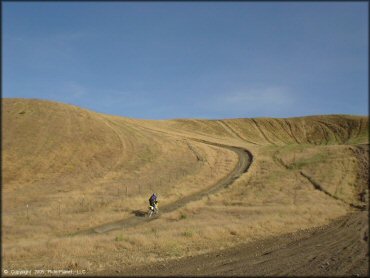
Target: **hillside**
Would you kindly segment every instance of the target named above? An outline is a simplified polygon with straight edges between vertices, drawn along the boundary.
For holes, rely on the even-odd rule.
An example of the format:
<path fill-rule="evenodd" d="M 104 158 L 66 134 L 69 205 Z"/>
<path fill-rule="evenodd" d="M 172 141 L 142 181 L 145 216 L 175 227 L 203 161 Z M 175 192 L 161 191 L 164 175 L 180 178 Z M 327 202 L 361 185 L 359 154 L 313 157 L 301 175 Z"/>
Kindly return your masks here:
<path fill-rule="evenodd" d="M 126 199 L 125 206 L 135 208 L 138 202 L 145 204 L 147 198 L 142 197 L 158 190 L 168 202 L 178 198 L 178 187 L 182 188 L 183 194 L 190 193 L 203 188 L 193 184 L 196 179 L 204 188 L 231 170 L 236 162 L 236 155 L 229 151 L 194 142 L 188 142 L 175 137 L 140 129 L 128 123 L 125 119 L 91 112 L 77 107 L 53 102 L 32 100 L 4 99 L 3 104 L 3 158 L 5 162 L 3 168 L 4 211 L 12 211 L 27 204 L 40 213 L 53 213 L 49 210 L 60 202 L 65 211 L 78 212 L 92 211 L 99 208 L 100 212 L 104 211 L 117 210 L 113 215 L 102 215 L 100 221 L 106 221 L 113 217 L 122 218 L 122 198 Z M 217 173 L 210 174 L 216 164 L 218 168 Z M 85 219 L 87 225 L 91 224 L 91 219 Z M 84 220 L 82 219 L 75 224 L 80 226 Z M 212 176 L 204 181 L 204 176 Z M 24 192 L 20 196 L 17 192 Z"/>
<path fill-rule="evenodd" d="M 310 116 L 295 118 L 276 119 L 271 118 L 238 119 L 216 120 L 173 120 L 165 121 L 147 122 L 148 126 L 157 126 L 171 131 L 178 130 L 192 134 L 218 138 L 231 138 L 240 140 L 253 145 L 270 145 L 303 144 L 325 145 L 330 144 L 355 144 L 368 143 L 368 118 L 364 116 L 338 115 L 330 115 L 326 116 Z"/>
<path fill-rule="evenodd" d="M 5 267 L 84 268 L 94 273 L 151 262 L 190 256 L 307 228 L 318 227 L 367 204 L 361 197 L 367 194 L 368 171 L 368 118 L 364 116 L 336 115 L 279 119 L 261 118 L 251 119 L 199 120 L 185 119 L 160 121 L 140 120 L 97 113 L 74 106 L 48 101 L 24 99 L 2 99 L 2 145 L 3 163 L 2 176 L 3 250 Z M 142 216 L 147 208 L 147 200 L 152 192 L 158 192 L 162 213 L 158 219 L 148 222 Z M 79 232 L 98 230 L 102 233 L 93 235 Z"/>

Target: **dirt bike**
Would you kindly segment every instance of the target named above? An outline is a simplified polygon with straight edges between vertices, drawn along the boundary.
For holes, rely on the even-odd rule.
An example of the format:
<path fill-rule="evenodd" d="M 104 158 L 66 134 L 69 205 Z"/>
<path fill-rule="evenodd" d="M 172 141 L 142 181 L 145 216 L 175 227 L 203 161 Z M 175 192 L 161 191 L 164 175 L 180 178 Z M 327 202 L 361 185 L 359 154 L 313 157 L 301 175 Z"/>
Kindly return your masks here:
<path fill-rule="evenodd" d="M 149 219 L 151 217 L 154 215 L 155 215 L 159 213 L 158 204 L 158 202 L 157 202 L 153 205 L 155 206 L 151 206 L 150 204 L 148 211 L 147 215 Z"/>

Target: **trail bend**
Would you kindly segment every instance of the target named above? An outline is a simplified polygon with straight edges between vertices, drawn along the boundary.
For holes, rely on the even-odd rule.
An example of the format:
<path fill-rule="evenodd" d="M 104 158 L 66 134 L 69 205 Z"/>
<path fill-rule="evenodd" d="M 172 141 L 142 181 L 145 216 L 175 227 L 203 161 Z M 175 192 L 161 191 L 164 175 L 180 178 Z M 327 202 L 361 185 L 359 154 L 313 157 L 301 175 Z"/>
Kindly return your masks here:
<path fill-rule="evenodd" d="M 183 138 L 187 140 L 191 140 L 218 147 L 225 148 L 234 152 L 238 155 L 238 163 L 229 174 L 210 187 L 186 196 L 177 201 L 161 207 L 160 210 L 161 213 L 168 213 L 180 208 L 191 202 L 199 200 L 208 195 L 213 194 L 220 190 L 229 186 L 244 173 L 247 172 L 253 161 L 253 156 L 251 152 L 244 148 L 216 143 L 194 138 Z M 108 223 L 77 232 L 73 235 L 78 235 L 99 234 L 121 229 L 133 227 L 156 219 L 158 218 L 150 218 L 133 216 L 117 221 Z"/>

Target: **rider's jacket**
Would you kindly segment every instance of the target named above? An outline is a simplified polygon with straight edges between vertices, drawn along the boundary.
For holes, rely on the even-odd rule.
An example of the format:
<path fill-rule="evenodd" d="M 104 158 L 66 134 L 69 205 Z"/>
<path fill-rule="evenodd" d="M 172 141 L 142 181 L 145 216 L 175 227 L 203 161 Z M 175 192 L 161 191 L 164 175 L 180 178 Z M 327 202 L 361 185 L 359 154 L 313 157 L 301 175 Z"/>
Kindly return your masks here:
<path fill-rule="evenodd" d="M 149 202 L 151 206 L 153 206 L 157 200 L 157 198 L 154 194 L 149 198 Z"/>

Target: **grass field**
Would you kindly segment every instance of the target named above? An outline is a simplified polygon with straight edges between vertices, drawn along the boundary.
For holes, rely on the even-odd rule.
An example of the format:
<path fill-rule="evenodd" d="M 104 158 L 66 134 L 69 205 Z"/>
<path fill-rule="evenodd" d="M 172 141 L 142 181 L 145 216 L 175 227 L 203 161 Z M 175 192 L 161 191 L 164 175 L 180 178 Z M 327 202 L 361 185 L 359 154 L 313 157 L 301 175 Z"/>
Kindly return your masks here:
<path fill-rule="evenodd" d="M 186 119 L 159 121 L 141 120 L 101 114 L 70 105 L 48 101 L 21 99 L 3 99 L 2 176 L 2 232 L 3 269 L 85 269 L 90 274 L 139 265 L 145 263 L 195 255 L 298 230 L 319 226 L 346 214 L 356 206 L 362 206 L 368 201 L 360 196 L 368 193 L 368 118 L 363 116 L 337 115 L 279 119 L 264 118 L 252 119 L 205 120 Z M 211 187 L 231 172 L 238 163 L 238 155 L 230 150 L 207 142 L 239 147 L 249 150 L 253 156 L 253 161 L 248 170 L 228 187 L 198 200 L 189 202 L 175 211 L 161 214 L 159 218 L 136 226 L 100 234 L 73 235 L 77 232 L 111 222 L 130 218 L 138 211 L 145 212 L 151 192 L 158 192 L 161 207 L 169 205 L 185 197 Z"/>

